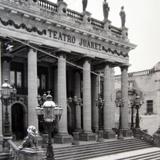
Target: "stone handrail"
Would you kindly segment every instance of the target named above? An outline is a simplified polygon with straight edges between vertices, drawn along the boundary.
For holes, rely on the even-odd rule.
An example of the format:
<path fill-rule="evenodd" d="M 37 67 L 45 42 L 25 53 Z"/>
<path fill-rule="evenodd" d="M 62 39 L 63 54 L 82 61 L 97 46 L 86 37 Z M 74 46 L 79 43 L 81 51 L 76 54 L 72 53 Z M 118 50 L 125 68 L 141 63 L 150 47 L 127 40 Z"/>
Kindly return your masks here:
<path fill-rule="evenodd" d="M 12 150 L 13 151 L 10 151 L 11 156 L 14 157 L 15 160 L 19 159 L 18 158 L 18 155 L 20 150 L 16 145 L 10 138 L 8 141 L 7 139 L 7 141 L 10 146 Z"/>
<path fill-rule="evenodd" d="M 153 145 L 155 145 L 154 140 L 154 138 L 150 135 L 143 131 L 139 129 L 133 129 L 134 138 L 135 137 L 145 141 L 150 144 Z"/>

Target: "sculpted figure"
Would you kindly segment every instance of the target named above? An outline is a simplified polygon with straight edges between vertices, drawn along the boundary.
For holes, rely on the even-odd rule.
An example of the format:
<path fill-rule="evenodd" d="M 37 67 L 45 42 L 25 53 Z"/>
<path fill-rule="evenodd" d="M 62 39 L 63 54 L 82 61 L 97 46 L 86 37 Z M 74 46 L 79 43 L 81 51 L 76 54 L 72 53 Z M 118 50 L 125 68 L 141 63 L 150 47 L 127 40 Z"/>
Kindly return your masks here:
<path fill-rule="evenodd" d="M 103 13 L 105 22 L 107 20 L 108 20 L 109 11 L 110 9 L 108 3 L 107 4 L 106 0 L 104 0 L 103 5 Z"/>
<path fill-rule="evenodd" d="M 83 10 L 83 12 L 86 11 L 86 7 L 87 7 L 88 0 L 82 0 Z"/>
<path fill-rule="evenodd" d="M 38 132 L 36 128 L 34 127 L 36 126 L 32 126 L 32 125 L 28 127 L 27 132 L 28 133 L 27 136 L 22 143 L 20 147 L 20 149 L 27 148 L 37 148 L 38 142 Z"/>
<path fill-rule="evenodd" d="M 126 17 L 125 10 L 124 12 L 124 7 L 122 5 L 121 9 L 120 14 L 119 12 L 121 19 L 121 24 L 122 28 L 125 27 Z"/>

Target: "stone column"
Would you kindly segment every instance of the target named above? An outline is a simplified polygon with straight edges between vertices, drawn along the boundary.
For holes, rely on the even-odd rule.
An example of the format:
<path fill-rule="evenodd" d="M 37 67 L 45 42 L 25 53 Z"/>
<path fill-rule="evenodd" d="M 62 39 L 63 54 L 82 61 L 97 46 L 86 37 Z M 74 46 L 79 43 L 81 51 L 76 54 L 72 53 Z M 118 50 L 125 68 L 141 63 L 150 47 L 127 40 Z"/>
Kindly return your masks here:
<path fill-rule="evenodd" d="M 1 90 L 2 80 L 2 62 L 1 64 L 2 60 L 1 62 L 2 54 L 2 43 L 0 40 L 0 88 Z M 3 139 L 3 137 L 2 134 L 3 136 L 2 131 L 2 104 L 0 99 L 0 143 Z M 2 151 L 2 147 L 0 144 L 0 153 Z M 1 96 L 1 91 L 0 93 L 0 98 Z"/>
<path fill-rule="evenodd" d="M 92 123 L 93 129 L 96 133 L 98 131 L 99 127 L 99 119 L 98 121 L 99 113 L 98 108 L 96 100 L 98 100 L 99 89 L 100 85 L 100 75 L 96 76 L 97 75 L 93 75 L 92 78 L 92 94 L 93 92 L 92 99 L 93 113 Z"/>
<path fill-rule="evenodd" d="M 104 70 L 104 138 L 114 138 L 115 136 L 115 134 L 112 129 L 114 127 L 112 122 L 113 120 L 113 114 L 116 114 L 113 111 L 113 107 L 112 103 L 113 105 L 112 98 L 112 83 L 111 72 L 111 68 L 109 64 L 106 64 Z"/>
<path fill-rule="evenodd" d="M 80 86 L 81 81 L 80 77 L 80 73 L 77 71 L 75 74 L 75 94 L 73 95 L 77 96 L 77 101 L 80 97 L 81 98 L 80 92 L 81 90 L 81 84 Z M 82 128 L 81 130 L 81 107 L 79 103 L 77 103 L 76 106 L 76 130 L 77 132 L 81 132 Z"/>
<path fill-rule="evenodd" d="M 66 83 L 66 55 L 64 53 L 60 53 L 58 60 L 58 78 L 57 76 L 58 80 L 58 105 L 62 107 L 63 108 L 63 112 L 60 120 L 58 123 L 58 133 L 55 137 L 55 142 L 60 143 L 66 143 L 71 142 L 71 136 L 69 136 L 67 126 L 68 128 L 67 123 L 67 95 L 66 86 L 67 88 Z"/>
<path fill-rule="evenodd" d="M 28 125 L 34 125 L 38 130 L 38 119 L 37 117 L 35 108 L 38 106 L 37 97 L 38 93 L 37 82 L 37 51 L 36 51 L 32 49 L 30 49 L 28 53 Z"/>
<path fill-rule="evenodd" d="M 92 133 L 91 126 L 91 67 L 90 60 L 91 59 L 87 58 L 84 60 L 83 67 L 83 132 L 80 136 L 81 139 L 84 140 L 88 141 L 89 140 L 93 140 L 95 139 L 95 135 Z"/>
<path fill-rule="evenodd" d="M 57 68 L 55 68 L 54 71 L 54 79 L 53 77 L 54 81 L 54 100 L 57 104 L 58 100 L 58 94 L 57 96 L 58 93 L 57 88 L 58 90 L 57 85 Z"/>
<path fill-rule="evenodd" d="M 128 104 L 128 66 L 125 66 L 121 67 L 121 86 L 122 98 L 122 102 L 123 104 L 121 108 L 122 126 L 123 135 L 126 136 L 130 136 L 131 132 L 129 129 L 129 124 L 128 124 L 129 122 L 128 117 L 129 113 Z"/>

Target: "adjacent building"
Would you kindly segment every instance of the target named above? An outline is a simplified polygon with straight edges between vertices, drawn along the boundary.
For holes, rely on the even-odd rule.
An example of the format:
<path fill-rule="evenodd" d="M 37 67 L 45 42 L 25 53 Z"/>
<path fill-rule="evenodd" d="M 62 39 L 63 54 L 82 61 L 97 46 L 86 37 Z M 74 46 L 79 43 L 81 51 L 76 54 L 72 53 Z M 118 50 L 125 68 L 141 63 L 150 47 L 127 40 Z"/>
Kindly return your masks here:
<path fill-rule="evenodd" d="M 129 73 L 128 76 L 128 88 L 130 89 L 134 88 L 140 90 L 143 94 L 143 103 L 140 109 L 140 127 L 143 129 L 148 131 L 148 133 L 152 135 L 159 127 L 160 123 L 160 79 L 160 62 L 158 62 L 153 68 L 146 70 L 135 72 Z M 115 76 L 115 88 L 118 89 L 119 89 L 121 84 L 120 81 L 120 76 Z M 131 120 L 131 116 L 129 116 L 130 118 Z M 132 111 L 128 112 L 131 113 L 131 112 Z"/>

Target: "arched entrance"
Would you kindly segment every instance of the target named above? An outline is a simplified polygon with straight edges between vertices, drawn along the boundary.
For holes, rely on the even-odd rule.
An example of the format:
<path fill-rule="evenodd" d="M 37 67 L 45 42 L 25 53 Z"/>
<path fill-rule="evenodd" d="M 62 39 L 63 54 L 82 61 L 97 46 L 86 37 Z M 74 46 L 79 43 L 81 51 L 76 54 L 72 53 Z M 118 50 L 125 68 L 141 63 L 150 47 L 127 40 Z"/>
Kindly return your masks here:
<path fill-rule="evenodd" d="M 13 104 L 11 109 L 12 121 L 12 132 L 16 139 L 17 140 L 23 139 L 26 135 L 26 131 L 25 120 L 25 112 L 24 107 L 23 105 L 19 103 L 14 103 L 16 104 Z"/>

